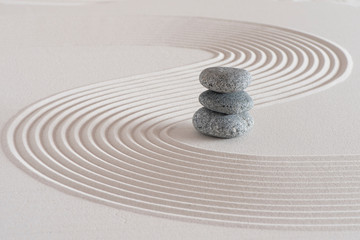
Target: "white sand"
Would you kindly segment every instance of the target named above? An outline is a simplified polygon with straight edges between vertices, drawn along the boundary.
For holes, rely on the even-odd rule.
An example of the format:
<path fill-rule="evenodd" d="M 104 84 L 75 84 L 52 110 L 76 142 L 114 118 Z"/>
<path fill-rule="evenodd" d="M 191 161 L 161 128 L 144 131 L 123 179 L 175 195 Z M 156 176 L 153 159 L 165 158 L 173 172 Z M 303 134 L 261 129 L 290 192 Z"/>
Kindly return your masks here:
<path fill-rule="evenodd" d="M 71 7 L 32 5 L 29 0 L 26 5 L 1 5 L 0 63 L 3 105 L 1 119 L 2 126 L 19 111 L 30 104 L 43 99 L 17 116 L 3 135 L 2 141 L 8 156 L 2 155 L 0 237 L 6 239 L 41 239 L 88 238 L 161 239 L 236 239 L 239 235 L 246 239 L 267 239 L 271 236 L 285 239 L 357 237 L 359 225 L 359 139 L 358 135 L 360 110 L 356 103 L 360 100 L 357 92 L 359 72 L 356 67 L 352 70 L 352 61 L 359 62 L 359 30 L 349 23 L 359 22 L 359 8 L 320 2 L 301 3 L 264 1 L 228 1 L 224 4 L 204 2 L 192 3 L 145 2 L 141 8 L 138 3 L 122 2 L 94 3 Z M 256 107 L 252 112 L 257 123 L 248 138 L 221 141 L 199 135 L 192 129 L 189 118 L 199 105 L 196 98 L 203 89 L 195 78 L 202 68 L 213 65 L 245 67 L 254 74 L 254 81 L 248 92 L 255 98 Z M 227 21 L 206 18 L 170 17 L 174 15 L 231 19 Z M 123 16 L 128 14 L 165 15 L 169 17 L 151 16 Z M 277 27 L 301 30 L 295 32 Z M 245 24 L 238 21 L 248 21 L 256 24 Z M 261 22 L 275 26 L 260 26 Z"/>

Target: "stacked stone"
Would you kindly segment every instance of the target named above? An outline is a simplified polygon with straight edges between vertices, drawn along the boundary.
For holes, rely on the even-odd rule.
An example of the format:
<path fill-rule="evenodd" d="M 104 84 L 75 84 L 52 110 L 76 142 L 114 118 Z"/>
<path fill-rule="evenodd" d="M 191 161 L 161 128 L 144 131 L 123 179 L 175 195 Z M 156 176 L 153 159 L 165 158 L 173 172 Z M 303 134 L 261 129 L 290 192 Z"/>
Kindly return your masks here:
<path fill-rule="evenodd" d="M 244 135 L 253 127 L 254 123 L 253 119 L 248 112 L 253 106 L 253 99 L 243 90 L 250 85 L 251 80 L 251 76 L 246 70 L 226 67 L 211 67 L 202 71 L 199 78 L 201 84 L 205 87 L 209 89 L 200 94 L 199 101 L 204 107 L 203 107 L 196 111 L 193 117 L 193 124 L 196 130 L 206 135 L 222 138 L 231 138 Z"/>

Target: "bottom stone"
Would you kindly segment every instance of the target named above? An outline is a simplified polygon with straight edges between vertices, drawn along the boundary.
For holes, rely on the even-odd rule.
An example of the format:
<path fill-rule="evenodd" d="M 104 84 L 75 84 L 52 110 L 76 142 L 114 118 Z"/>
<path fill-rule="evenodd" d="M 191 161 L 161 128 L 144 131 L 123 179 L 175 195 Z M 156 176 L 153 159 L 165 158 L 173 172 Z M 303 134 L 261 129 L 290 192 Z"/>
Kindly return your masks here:
<path fill-rule="evenodd" d="M 192 121 L 195 128 L 197 130 L 203 134 L 216 137 L 223 138 L 232 138 L 244 135 L 246 133 L 251 129 L 254 124 L 253 118 L 247 113 L 249 112 L 244 112 L 239 114 L 229 115 L 212 111 L 204 107 L 196 111 L 193 117 Z"/>

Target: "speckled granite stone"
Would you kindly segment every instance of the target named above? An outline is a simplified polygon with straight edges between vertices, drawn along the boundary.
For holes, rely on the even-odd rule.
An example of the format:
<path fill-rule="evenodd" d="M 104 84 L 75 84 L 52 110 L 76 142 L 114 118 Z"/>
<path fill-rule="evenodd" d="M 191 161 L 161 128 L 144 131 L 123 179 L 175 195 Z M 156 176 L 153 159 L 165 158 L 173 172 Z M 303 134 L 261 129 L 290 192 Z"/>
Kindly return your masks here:
<path fill-rule="evenodd" d="M 244 90 L 251 82 L 251 77 L 250 73 L 243 69 L 234 68 L 226 67 L 212 67 L 203 70 L 200 74 L 199 80 L 202 85 L 210 90 L 217 92 L 223 93 L 227 93 Z"/>
<path fill-rule="evenodd" d="M 222 138 L 232 138 L 243 135 L 249 131 L 253 127 L 254 122 L 251 116 L 246 112 L 239 114 L 229 115 L 212 111 L 204 107 L 196 111 L 192 119 L 195 129 L 202 133 L 206 135 Z"/>
<path fill-rule="evenodd" d="M 242 91 L 230 93 L 219 93 L 209 90 L 207 90 L 200 94 L 199 98 L 199 102 L 205 107 L 213 111 L 228 114 L 238 114 L 242 112 L 249 111 L 253 106 L 253 100 L 246 92 Z"/>

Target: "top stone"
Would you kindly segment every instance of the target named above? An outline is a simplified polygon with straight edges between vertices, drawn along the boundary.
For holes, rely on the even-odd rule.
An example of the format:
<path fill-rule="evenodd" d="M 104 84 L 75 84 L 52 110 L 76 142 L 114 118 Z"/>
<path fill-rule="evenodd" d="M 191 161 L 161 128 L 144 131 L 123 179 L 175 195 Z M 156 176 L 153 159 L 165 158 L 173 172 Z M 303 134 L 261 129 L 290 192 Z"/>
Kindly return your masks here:
<path fill-rule="evenodd" d="M 227 93 L 239 91 L 244 90 L 249 85 L 251 81 L 251 77 L 250 73 L 243 69 L 234 68 L 228 67 L 210 67 L 212 68 L 207 68 L 203 70 L 200 74 L 199 80 L 202 85 L 210 90 L 217 92 L 223 93 Z"/>

